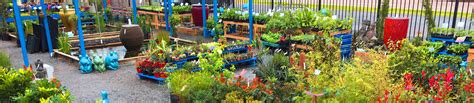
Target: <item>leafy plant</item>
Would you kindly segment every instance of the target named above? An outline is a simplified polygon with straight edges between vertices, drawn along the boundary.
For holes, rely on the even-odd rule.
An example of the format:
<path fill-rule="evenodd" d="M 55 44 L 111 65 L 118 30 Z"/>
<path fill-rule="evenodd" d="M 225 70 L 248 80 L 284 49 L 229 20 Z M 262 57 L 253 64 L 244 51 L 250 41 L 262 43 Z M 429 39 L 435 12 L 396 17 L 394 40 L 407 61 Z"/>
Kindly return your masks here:
<path fill-rule="evenodd" d="M 315 39 L 315 35 L 298 35 L 296 36 L 292 36 L 290 39 L 290 40 L 297 41 L 307 42 L 311 42 Z"/>
<path fill-rule="evenodd" d="M 434 32 L 430 30 L 435 27 L 435 22 L 433 16 L 433 11 L 431 5 L 432 5 L 430 0 L 423 0 L 423 3 L 422 4 L 425 10 L 425 19 L 427 20 L 428 24 L 428 31 L 429 29 L 428 34 L 430 34 Z"/>
<path fill-rule="evenodd" d="M 462 54 L 466 53 L 469 48 L 469 45 L 465 44 L 453 44 L 449 46 L 448 46 L 447 50 L 455 54 Z"/>
<path fill-rule="evenodd" d="M 299 10 L 294 13 L 294 20 L 296 20 L 292 22 L 298 22 L 298 27 L 303 28 L 311 28 L 311 24 L 315 19 L 315 11 L 314 13 L 311 9 L 307 8 L 305 9 Z"/>
<path fill-rule="evenodd" d="M 208 30 L 211 30 L 215 28 L 216 24 L 213 19 L 207 19 L 206 24 Z M 212 18 L 211 16 L 210 18 Z"/>
<path fill-rule="evenodd" d="M 11 65 L 10 59 L 6 53 L 0 51 L 0 67 L 9 68 Z"/>
<path fill-rule="evenodd" d="M 458 65 L 462 62 L 462 58 L 458 56 L 441 55 L 437 57 L 440 58 L 440 61 L 447 64 L 448 65 Z"/>
<path fill-rule="evenodd" d="M 58 45 L 59 51 L 67 54 L 70 54 L 71 50 L 71 46 L 72 47 L 69 41 L 69 37 L 65 34 L 62 32 L 59 34 L 58 41 Z"/>
<path fill-rule="evenodd" d="M 172 8 L 174 13 L 182 14 L 183 13 L 187 13 L 191 12 L 192 7 L 190 6 L 173 6 Z"/>
<path fill-rule="evenodd" d="M 100 15 L 95 15 L 96 19 L 95 17 L 96 22 L 95 25 L 96 26 L 96 30 L 100 33 L 104 32 L 106 29 L 105 19 L 104 19 L 103 15 L 98 14 Z"/>
<path fill-rule="evenodd" d="M 21 69 L 17 70 L 19 71 L 13 69 L 5 68 L 0 67 L 0 100 L 3 101 L 10 101 L 13 99 L 12 98 L 24 93 L 27 88 L 31 85 L 33 74 L 32 72 Z"/>
<path fill-rule="evenodd" d="M 437 52 L 441 50 L 444 46 L 444 43 L 442 42 L 427 42 L 423 44 L 425 46 L 429 48 L 430 48 L 430 47 L 434 49 L 433 53 L 434 52 Z"/>
<path fill-rule="evenodd" d="M 434 51 L 429 51 L 429 47 L 423 46 L 418 47 L 412 44 L 406 40 L 402 40 L 404 41 L 399 41 L 401 42 L 401 46 L 400 50 L 395 51 L 388 56 L 389 60 L 388 60 L 390 67 L 390 76 L 395 79 L 394 83 L 395 82 L 401 79 L 402 75 L 407 72 L 415 71 L 420 72 L 425 68 L 430 68 L 434 69 L 437 68 L 441 69 L 438 65 L 437 61 L 438 61 L 433 52 Z M 435 47 L 439 47 L 439 44 L 434 44 L 438 46 Z"/>
<path fill-rule="evenodd" d="M 277 43 L 282 35 L 279 33 L 274 33 L 270 32 L 262 35 L 262 40 L 272 43 Z"/>
<path fill-rule="evenodd" d="M 170 19 L 171 26 L 173 31 L 173 35 L 177 35 L 177 31 L 176 33 L 177 29 L 177 26 L 182 23 L 181 19 L 179 15 L 180 14 L 173 14 Z"/>
<path fill-rule="evenodd" d="M 384 28 L 385 18 L 388 16 L 390 7 L 390 1 L 392 0 L 384 0 L 382 1 L 382 5 L 381 9 L 379 9 L 378 13 L 379 15 L 376 22 L 376 35 L 377 33 L 376 37 L 380 39 L 381 38 L 383 38 L 384 30 L 383 32 Z"/>
<path fill-rule="evenodd" d="M 24 31 L 25 35 L 32 35 L 33 33 L 33 25 L 34 21 L 28 20 L 23 21 L 24 23 Z"/>

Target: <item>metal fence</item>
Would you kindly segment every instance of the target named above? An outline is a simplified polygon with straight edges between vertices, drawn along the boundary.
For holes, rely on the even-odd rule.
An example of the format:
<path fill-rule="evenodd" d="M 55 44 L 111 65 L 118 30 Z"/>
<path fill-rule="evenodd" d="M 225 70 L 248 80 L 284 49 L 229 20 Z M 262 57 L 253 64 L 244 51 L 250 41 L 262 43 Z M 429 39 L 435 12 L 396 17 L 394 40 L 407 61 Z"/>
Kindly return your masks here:
<path fill-rule="evenodd" d="M 336 15 L 340 18 L 353 17 L 354 19 L 353 30 L 358 30 L 361 26 L 363 20 L 368 20 L 374 23 L 377 18 L 379 8 L 383 0 L 253 0 L 254 12 L 266 12 L 269 10 L 290 10 L 300 8 L 308 8 L 316 10 L 320 10 L 322 8 L 326 8 L 332 11 L 334 15 Z M 437 27 L 447 27 L 468 30 L 474 30 L 473 22 L 474 0 L 431 0 L 431 4 L 435 21 Z M 410 22 L 409 25 L 408 38 L 412 38 L 419 34 L 424 38 L 426 38 L 427 31 L 427 23 L 425 16 L 424 8 L 422 4 L 423 0 L 390 0 L 390 4 L 389 17 L 404 17 L 409 18 Z M 241 8 L 246 4 L 248 4 L 248 0 L 233 0 L 233 8 Z"/>

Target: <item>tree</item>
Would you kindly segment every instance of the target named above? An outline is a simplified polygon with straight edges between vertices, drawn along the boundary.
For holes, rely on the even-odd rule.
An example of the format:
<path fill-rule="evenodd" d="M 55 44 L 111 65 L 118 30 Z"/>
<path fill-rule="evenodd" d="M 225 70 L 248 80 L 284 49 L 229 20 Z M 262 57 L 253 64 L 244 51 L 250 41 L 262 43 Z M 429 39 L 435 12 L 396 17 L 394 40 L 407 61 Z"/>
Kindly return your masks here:
<path fill-rule="evenodd" d="M 383 6 L 379 9 L 378 16 L 379 14 L 376 24 L 376 37 L 380 39 L 383 38 L 385 18 L 388 16 L 389 11 L 390 7 L 389 9 L 390 0 L 383 0 L 382 5 Z"/>
<path fill-rule="evenodd" d="M 435 23 L 433 16 L 433 13 L 430 0 L 423 0 L 423 6 L 425 10 L 425 19 L 427 20 L 428 24 L 428 35 L 429 35 L 433 32 L 430 30 L 436 26 Z"/>

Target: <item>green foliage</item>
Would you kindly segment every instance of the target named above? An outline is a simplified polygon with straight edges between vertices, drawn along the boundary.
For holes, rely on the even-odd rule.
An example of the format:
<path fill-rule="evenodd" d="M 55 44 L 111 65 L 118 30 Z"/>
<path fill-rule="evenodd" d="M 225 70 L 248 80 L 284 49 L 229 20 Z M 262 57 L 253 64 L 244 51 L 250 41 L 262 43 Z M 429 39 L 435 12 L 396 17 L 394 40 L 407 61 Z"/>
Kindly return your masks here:
<path fill-rule="evenodd" d="M 1 67 L 8 68 L 12 65 L 11 64 L 10 59 L 8 55 L 5 53 L 0 51 L 0 69 Z"/>
<path fill-rule="evenodd" d="M 78 17 L 75 15 L 71 15 L 68 17 L 68 21 L 71 25 L 72 32 L 76 33 L 77 31 L 76 32 L 77 28 L 77 23 Z M 65 8 L 64 6 L 63 8 Z"/>
<path fill-rule="evenodd" d="M 72 102 L 73 98 L 70 94 L 68 90 L 63 87 L 60 87 L 60 84 L 57 84 L 58 82 L 59 81 L 51 82 L 46 79 L 42 79 L 34 81 L 30 87 L 26 89 L 24 94 L 20 94 L 19 96 L 15 97 L 13 97 L 13 100 L 22 103 L 30 102 L 37 103 L 44 100 L 41 99 L 49 99 L 49 101 L 63 101 L 64 103 L 68 103 Z"/>
<path fill-rule="evenodd" d="M 429 48 L 430 48 L 430 47 L 434 49 L 435 51 L 433 52 L 438 52 L 444 47 L 444 43 L 442 42 L 427 42 L 422 45 Z"/>
<path fill-rule="evenodd" d="M 403 75 L 408 72 L 420 72 L 425 69 L 427 68 L 436 69 L 443 69 L 438 65 L 439 63 L 439 57 L 435 57 L 435 51 L 431 51 L 428 49 L 432 46 L 434 50 L 438 50 L 435 48 L 439 48 L 443 47 L 438 43 L 427 44 L 423 44 L 426 46 L 415 46 L 406 40 L 404 40 L 401 45 L 402 45 L 400 49 L 392 53 L 388 56 L 389 60 L 390 70 L 390 76 L 398 81 L 402 76 Z"/>
<path fill-rule="evenodd" d="M 448 65 L 449 66 L 455 66 L 459 65 L 462 61 L 462 58 L 459 56 L 453 56 L 445 55 L 441 55 L 437 57 L 440 58 L 440 61 Z"/>
<path fill-rule="evenodd" d="M 224 67 L 225 63 L 223 58 L 222 57 L 223 48 L 225 47 L 219 46 L 207 46 L 212 48 L 214 49 L 204 57 L 204 54 L 200 53 L 198 54 L 199 60 L 199 67 L 206 71 L 209 71 L 215 73 L 219 72 Z M 206 46 L 201 46 L 201 48 L 206 47 Z"/>
<path fill-rule="evenodd" d="M 377 33 L 376 37 L 380 39 L 383 38 L 383 37 L 385 18 L 388 16 L 390 7 L 390 0 L 383 0 L 382 2 L 382 6 L 380 10 L 379 8 L 378 15 L 379 13 L 376 23 L 376 35 Z"/>
<path fill-rule="evenodd" d="M 176 13 L 172 15 L 170 19 L 170 23 L 173 31 L 173 35 L 177 35 L 177 26 L 182 23 L 182 21 L 179 15 L 180 14 L 176 14 Z"/>
<path fill-rule="evenodd" d="M 70 45 L 69 38 L 67 35 L 61 32 L 59 35 L 58 40 L 58 45 L 59 51 L 67 54 L 70 54 L 71 50 L 71 47 L 73 46 Z"/>
<path fill-rule="evenodd" d="M 431 6 L 432 4 L 431 5 L 431 0 L 423 0 L 423 3 L 422 3 L 425 10 L 425 19 L 427 20 L 428 24 L 428 34 L 431 34 L 432 33 L 431 29 L 435 27 L 435 22 L 433 16 L 433 11 Z"/>
<path fill-rule="evenodd" d="M 169 32 L 164 30 L 160 30 L 156 35 L 156 41 L 165 42 L 168 44 L 172 44 L 170 42 Z"/>
<path fill-rule="evenodd" d="M 0 101 L 8 101 L 12 100 L 12 98 L 24 93 L 27 88 L 31 85 L 32 78 L 34 73 L 21 69 L 17 71 L 13 69 L 3 68 L 0 67 Z"/>
<path fill-rule="evenodd" d="M 140 15 L 142 16 L 138 16 L 138 23 L 140 26 L 142 30 L 145 34 L 150 33 L 151 33 L 151 29 L 152 25 L 151 27 L 151 22 L 147 22 L 151 20 L 152 20 L 150 15 Z"/>
<path fill-rule="evenodd" d="M 104 19 L 103 15 L 99 14 L 94 16 L 97 18 L 95 18 L 96 22 L 95 23 L 96 29 L 98 32 L 99 33 L 103 33 L 101 32 L 106 31 L 105 28 L 106 30 L 105 17 Z"/>
<path fill-rule="evenodd" d="M 296 79 L 294 76 L 294 71 L 292 71 L 289 60 L 289 58 L 282 53 L 277 53 L 273 54 L 273 57 L 269 58 L 271 60 L 264 60 L 264 58 L 258 58 L 261 59 L 257 61 L 258 65 L 258 70 L 255 72 L 258 77 L 262 78 L 262 80 L 267 81 L 269 81 L 273 83 L 283 84 L 285 82 L 291 82 L 295 80 Z M 265 56 L 269 56 L 269 54 L 266 54 L 265 50 L 262 54 L 261 52 L 260 55 Z"/>
<path fill-rule="evenodd" d="M 317 13 L 315 12 L 313 12 L 312 9 L 307 8 L 305 9 L 300 10 L 296 11 L 293 15 L 294 15 L 294 21 L 292 22 L 298 22 L 298 27 L 301 28 L 311 28 L 311 23 L 315 20 L 315 16 L 313 16 Z"/>
<path fill-rule="evenodd" d="M 254 18 L 254 22 L 257 23 L 264 23 L 269 22 L 267 21 L 271 18 L 267 15 L 264 14 L 266 13 L 261 13 L 263 14 L 255 15 Z"/>
<path fill-rule="evenodd" d="M 262 40 L 266 41 L 270 43 L 277 43 L 282 35 L 279 33 L 274 33 L 270 32 L 262 35 Z"/>
<path fill-rule="evenodd" d="M 462 54 L 466 53 L 469 48 L 469 45 L 465 44 L 453 44 L 449 46 L 448 46 L 447 50 L 452 52 L 456 54 Z"/>
<path fill-rule="evenodd" d="M 314 41 L 316 35 L 315 35 L 309 34 L 311 35 L 301 35 L 293 36 L 289 39 L 295 41 L 310 42 Z"/>
<path fill-rule="evenodd" d="M 183 13 L 187 13 L 191 12 L 192 7 L 190 6 L 173 6 L 172 8 L 174 13 L 182 14 Z"/>
<path fill-rule="evenodd" d="M 23 21 L 24 25 L 23 23 L 24 27 L 24 31 L 25 35 L 32 35 L 33 33 L 33 25 L 34 21 L 28 20 Z"/>
<path fill-rule="evenodd" d="M 6 0 L 2 0 L 1 2 L 0 0 L 0 4 L 3 4 L 1 5 L 0 6 L 0 17 L 5 18 L 3 17 L 8 17 L 8 11 L 7 13 L 8 5 L 5 5 L 9 2 L 11 1 Z M 8 25 L 5 19 L 1 19 L 0 22 L 0 35 L 6 35 L 4 34 L 7 30 L 7 25 Z"/>
<path fill-rule="evenodd" d="M 216 24 L 213 19 L 207 19 L 206 24 L 208 30 L 211 30 L 215 28 Z M 210 18 L 212 18 L 211 16 Z"/>

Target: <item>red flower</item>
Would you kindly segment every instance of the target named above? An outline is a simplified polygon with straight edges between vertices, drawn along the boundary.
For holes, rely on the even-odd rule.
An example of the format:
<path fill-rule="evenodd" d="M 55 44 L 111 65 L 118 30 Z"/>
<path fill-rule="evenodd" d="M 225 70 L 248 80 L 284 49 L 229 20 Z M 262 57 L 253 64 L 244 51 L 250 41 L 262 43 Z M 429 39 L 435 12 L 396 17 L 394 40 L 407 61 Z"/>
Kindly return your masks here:
<path fill-rule="evenodd" d="M 413 75 L 410 73 L 408 73 L 404 75 L 405 83 L 405 90 L 412 90 L 414 88 L 412 83 Z"/>
<path fill-rule="evenodd" d="M 396 97 L 396 102 L 400 101 L 399 100 L 400 95 L 399 93 Z"/>
<path fill-rule="evenodd" d="M 426 74 L 426 73 L 423 69 L 421 73 L 422 74 L 422 78 L 424 78 Z"/>
<path fill-rule="evenodd" d="M 385 94 L 384 99 L 386 101 L 388 101 L 389 95 L 389 91 L 387 90 L 385 90 Z"/>
<path fill-rule="evenodd" d="M 240 87 L 245 90 L 245 88 L 246 90 L 248 86 L 244 85 Z"/>
<path fill-rule="evenodd" d="M 239 87 L 240 87 L 240 82 L 238 82 L 240 81 L 236 82 L 236 86 Z"/>
<path fill-rule="evenodd" d="M 272 90 L 268 89 L 264 91 L 266 92 L 266 93 L 270 95 L 272 95 L 273 91 L 272 93 Z"/>

